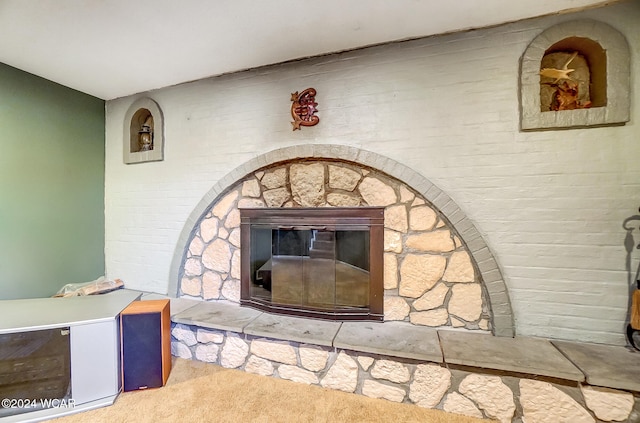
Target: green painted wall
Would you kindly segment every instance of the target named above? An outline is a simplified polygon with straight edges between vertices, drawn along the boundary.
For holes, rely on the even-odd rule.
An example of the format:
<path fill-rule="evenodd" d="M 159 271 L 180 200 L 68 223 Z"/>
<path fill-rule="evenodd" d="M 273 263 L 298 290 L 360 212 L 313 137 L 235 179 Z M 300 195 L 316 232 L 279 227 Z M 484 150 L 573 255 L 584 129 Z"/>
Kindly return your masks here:
<path fill-rule="evenodd" d="M 0 63 L 0 299 L 7 299 L 52 296 L 64 284 L 90 281 L 104 274 L 104 158 L 105 124 L 104 101 Z"/>

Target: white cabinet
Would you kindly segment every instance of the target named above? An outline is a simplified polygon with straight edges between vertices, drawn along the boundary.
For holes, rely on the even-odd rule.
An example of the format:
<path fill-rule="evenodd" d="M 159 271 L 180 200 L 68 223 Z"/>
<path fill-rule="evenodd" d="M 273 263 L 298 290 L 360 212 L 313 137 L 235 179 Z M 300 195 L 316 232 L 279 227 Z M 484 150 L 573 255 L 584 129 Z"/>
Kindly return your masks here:
<path fill-rule="evenodd" d="M 108 294 L 84 297 L 32 299 L 0 301 L 0 341 L 4 335 L 24 333 L 58 328 L 63 331 L 69 330 L 71 392 L 66 397 L 41 402 L 37 397 L 16 399 L 12 405 L 21 406 L 24 413 L 14 414 L 17 409 L 10 410 L 0 408 L 0 423 L 19 422 L 33 422 L 100 407 L 112 404 L 121 390 L 121 381 L 119 321 L 121 311 L 138 298 L 141 293 L 124 290 L 120 290 Z M 10 361 L 15 362 L 16 355 L 29 355 L 29 348 L 22 348 L 20 352 L 8 352 L 0 342 L 0 363 Z M 2 380 L 0 378 L 0 393 L 3 393 Z"/>

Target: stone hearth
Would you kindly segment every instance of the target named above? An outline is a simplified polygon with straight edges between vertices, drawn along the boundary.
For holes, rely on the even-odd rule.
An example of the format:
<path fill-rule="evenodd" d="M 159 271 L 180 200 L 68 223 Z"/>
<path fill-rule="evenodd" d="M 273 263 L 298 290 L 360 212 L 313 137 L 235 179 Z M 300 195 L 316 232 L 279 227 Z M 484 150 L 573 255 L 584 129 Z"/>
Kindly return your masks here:
<path fill-rule="evenodd" d="M 224 303 L 174 299 L 172 303 L 172 355 L 212 363 L 229 368 L 357 394 L 503 422 L 591 422 L 610 421 L 637 422 L 640 417 L 640 369 L 637 352 L 620 347 L 565 342 L 523 337 L 494 337 L 487 333 L 446 329 L 441 330 L 396 322 L 329 322 L 269 314 Z"/>

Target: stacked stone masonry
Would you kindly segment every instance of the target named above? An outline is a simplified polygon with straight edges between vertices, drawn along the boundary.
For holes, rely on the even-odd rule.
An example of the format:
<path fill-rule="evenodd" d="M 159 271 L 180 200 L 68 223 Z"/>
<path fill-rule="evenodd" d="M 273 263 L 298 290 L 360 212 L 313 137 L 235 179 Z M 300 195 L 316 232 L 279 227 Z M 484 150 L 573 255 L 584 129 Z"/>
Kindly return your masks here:
<path fill-rule="evenodd" d="M 434 327 L 448 326 L 485 331 L 491 330 L 491 315 L 477 267 L 468 251 L 453 228 L 436 208 L 404 183 L 379 171 L 349 162 L 322 160 L 300 160 L 276 165 L 256 171 L 234 184 L 216 199 L 194 228 L 180 270 L 180 297 L 209 301 L 224 300 L 240 303 L 240 208 L 271 207 L 338 207 L 385 206 L 384 255 L 384 312 L 386 321 L 405 321 L 410 324 Z"/>
<path fill-rule="evenodd" d="M 172 355 L 187 359 L 194 359 L 248 372 L 372 397 L 481 418 L 491 419 L 503 422 L 547 423 L 552 422 L 640 422 L 640 401 L 633 393 L 558 380 L 552 382 L 510 374 L 489 374 L 480 369 L 466 369 L 449 367 L 436 363 L 407 360 L 294 342 L 282 341 L 180 324 L 172 324 Z"/>

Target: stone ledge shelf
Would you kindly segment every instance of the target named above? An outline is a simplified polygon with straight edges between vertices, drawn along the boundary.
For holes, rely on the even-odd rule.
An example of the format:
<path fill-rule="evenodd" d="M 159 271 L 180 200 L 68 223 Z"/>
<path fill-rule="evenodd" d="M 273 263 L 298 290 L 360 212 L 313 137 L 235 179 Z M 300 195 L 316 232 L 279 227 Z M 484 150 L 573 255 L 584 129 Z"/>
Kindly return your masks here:
<path fill-rule="evenodd" d="M 171 298 L 172 322 L 187 325 L 285 341 L 317 345 L 406 359 L 471 367 L 588 383 L 599 386 L 640 392 L 640 354 L 623 347 L 593 344 L 583 344 L 526 337 L 507 338 L 456 330 L 439 330 L 396 322 L 335 322 L 274 315 L 252 309 L 219 302 L 207 302 Z"/>
<path fill-rule="evenodd" d="M 184 358 L 196 359 L 246 371 L 363 395 L 505 422 L 536 421 L 563 421 L 588 422 L 611 421 L 634 422 L 640 420 L 640 353 L 620 346 L 585 344 L 526 337 L 507 338 L 463 330 L 427 328 L 394 322 L 334 322 L 275 315 L 222 302 L 205 302 L 181 298 L 171 298 L 172 337 L 172 354 Z M 158 298 L 157 294 L 146 294 L 143 299 Z"/>
<path fill-rule="evenodd" d="M 584 373 L 554 347 L 552 343 L 544 339 L 524 337 L 509 338 L 495 337 L 472 333 L 464 333 L 448 331 L 438 331 L 446 363 L 451 364 L 542 376 L 579 382 L 585 382 Z"/>
<path fill-rule="evenodd" d="M 576 365 L 582 370 L 586 377 L 586 382 L 593 385 L 640 392 L 640 353 L 621 347 L 593 344 L 582 344 L 563 341 L 552 341 L 552 343 Z"/>

